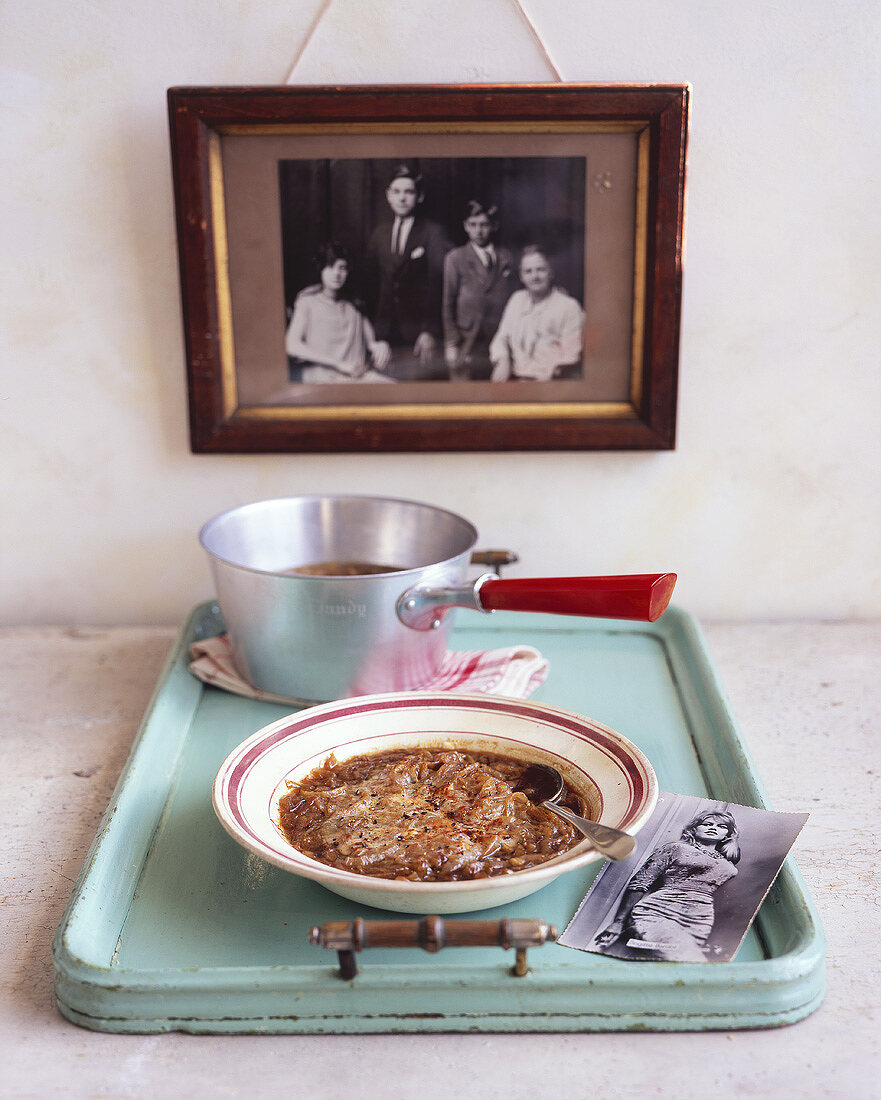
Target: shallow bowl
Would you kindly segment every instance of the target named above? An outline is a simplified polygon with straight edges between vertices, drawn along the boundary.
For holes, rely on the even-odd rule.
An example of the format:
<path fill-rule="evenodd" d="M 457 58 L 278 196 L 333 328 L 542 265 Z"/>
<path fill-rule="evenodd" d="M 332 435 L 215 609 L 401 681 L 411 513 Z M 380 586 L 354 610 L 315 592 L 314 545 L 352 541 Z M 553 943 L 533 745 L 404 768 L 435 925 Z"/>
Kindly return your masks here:
<path fill-rule="evenodd" d="M 471 911 L 507 904 L 533 893 L 560 876 L 601 858 L 587 840 L 536 868 L 488 878 L 451 882 L 416 882 L 367 876 L 334 868 L 303 855 L 289 844 L 279 827 L 279 799 L 287 792 L 286 780 L 300 780 L 322 763 L 331 752 L 341 761 L 357 755 L 413 747 L 450 748 L 497 753 L 524 761 L 553 764 L 584 798 L 594 819 L 635 834 L 650 816 L 658 797 L 657 779 L 649 760 L 628 739 L 587 717 L 540 703 L 494 696 L 425 692 L 409 692 L 366 696 L 333 702 L 288 715 L 254 733 L 229 755 L 218 772 L 213 789 L 213 807 L 224 829 L 247 849 L 280 868 L 312 880 L 357 903 L 405 913 L 442 914 Z"/>

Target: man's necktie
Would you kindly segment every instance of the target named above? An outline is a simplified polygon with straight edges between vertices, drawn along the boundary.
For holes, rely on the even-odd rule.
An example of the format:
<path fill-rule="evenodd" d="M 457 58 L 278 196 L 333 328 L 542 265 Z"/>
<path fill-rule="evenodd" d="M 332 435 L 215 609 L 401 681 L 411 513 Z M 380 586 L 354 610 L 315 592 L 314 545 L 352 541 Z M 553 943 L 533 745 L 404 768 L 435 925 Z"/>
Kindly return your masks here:
<path fill-rule="evenodd" d="M 400 218 L 396 218 L 394 224 L 392 240 L 392 254 L 399 254 L 401 250 L 400 246 L 402 223 Z"/>

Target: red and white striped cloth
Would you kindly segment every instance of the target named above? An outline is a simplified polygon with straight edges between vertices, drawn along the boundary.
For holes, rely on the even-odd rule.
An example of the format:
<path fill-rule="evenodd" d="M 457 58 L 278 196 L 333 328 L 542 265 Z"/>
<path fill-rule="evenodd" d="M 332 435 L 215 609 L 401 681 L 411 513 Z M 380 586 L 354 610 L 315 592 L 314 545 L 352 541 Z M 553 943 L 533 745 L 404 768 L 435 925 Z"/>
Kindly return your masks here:
<path fill-rule="evenodd" d="M 529 646 L 513 646 L 494 650 L 448 652 L 438 673 L 419 689 L 469 693 L 483 693 L 524 698 L 530 696 L 546 679 L 549 669 L 548 662 L 539 651 Z M 202 681 L 235 694 L 270 702 L 293 703 L 298 701 L 257 689 L 241 677 L 234 665 L 228 635 L 219 636 L 195 642 L 191 645 L 189 670 Z"/>

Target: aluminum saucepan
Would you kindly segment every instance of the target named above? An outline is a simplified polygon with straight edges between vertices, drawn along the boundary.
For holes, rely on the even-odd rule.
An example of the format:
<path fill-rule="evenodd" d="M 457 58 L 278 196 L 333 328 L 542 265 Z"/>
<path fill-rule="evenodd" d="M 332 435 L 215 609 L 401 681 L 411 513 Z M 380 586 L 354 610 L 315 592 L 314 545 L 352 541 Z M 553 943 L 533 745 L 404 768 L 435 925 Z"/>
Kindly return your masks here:
<path fill-rule="evenodd" d="M 668 605 L 676 577 L 670 573 L 615 577 L 506 579 L 487 572 L 472 580 L 465 579 L 478 534 L 474 525 L 455 513 L 420 502 L 383 497 L 330 495 L 274 499 L 237 507 L 206 522 L 199 539 L 209 556 L 218 598 L 239 672 L 258 689 L 308 704 L 353 696 L 421 688 L 438 672 L 446 654 L 453 609 L 538 611 L 654 621 Z"/>

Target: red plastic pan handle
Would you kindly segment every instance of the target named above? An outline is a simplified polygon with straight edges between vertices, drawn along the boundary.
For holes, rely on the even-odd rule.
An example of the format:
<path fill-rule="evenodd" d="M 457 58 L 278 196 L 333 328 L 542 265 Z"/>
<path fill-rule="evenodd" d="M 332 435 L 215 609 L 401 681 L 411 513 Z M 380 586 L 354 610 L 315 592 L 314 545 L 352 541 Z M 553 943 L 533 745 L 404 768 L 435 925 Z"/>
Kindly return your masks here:
<path fill-rule="evenodd" d="M 526 579 L 489 578 L 480 585 L 478 594 L 480 603 L 485 610 L 502 610 L 550 613 L 590 617 L 601 617 L 654 622 L 664 613 L 670 601 L 677 577 L 674 573 L 587 577 L 569 577 Z"/>

